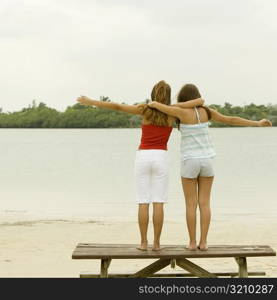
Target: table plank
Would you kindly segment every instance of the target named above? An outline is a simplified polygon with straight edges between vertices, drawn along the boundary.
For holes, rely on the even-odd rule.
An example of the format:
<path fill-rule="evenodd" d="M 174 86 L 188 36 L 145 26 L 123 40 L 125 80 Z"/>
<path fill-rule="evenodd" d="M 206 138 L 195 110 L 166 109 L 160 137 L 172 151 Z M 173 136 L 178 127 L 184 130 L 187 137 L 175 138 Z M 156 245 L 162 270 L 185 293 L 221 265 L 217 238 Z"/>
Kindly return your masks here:
<path fill-rule="evenodd" d="M 160 251 L 152 251 L 151 247 L 146 251 L 141 251 L 136 249 L 137 245 L 131 244 L 101 244 L 79 243 L 72 254 L 72 259 L 108 259 L 106 258 L 115 259 L 150 258 L 162 258 L 166 259 L 173 258 L 198 258 L 221 257 L 247 257 L 270 256 L 276 256 L 276 252 L 268 245 L 210 245 L 208 251 L 199 251 L 201 250 L 192 251 L 187 249 L 182 245 L 164 245 Z"/>

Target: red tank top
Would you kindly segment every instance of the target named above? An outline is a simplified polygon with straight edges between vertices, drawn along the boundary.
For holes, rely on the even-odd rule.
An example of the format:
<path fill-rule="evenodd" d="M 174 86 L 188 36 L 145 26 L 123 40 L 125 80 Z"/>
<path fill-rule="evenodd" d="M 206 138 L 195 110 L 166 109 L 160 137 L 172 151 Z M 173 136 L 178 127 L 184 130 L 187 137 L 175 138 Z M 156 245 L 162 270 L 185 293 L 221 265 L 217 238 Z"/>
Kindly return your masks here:
<path fill-rule="evenodd" d="M 167 143 L 170 135 L 172 131 L 172 127 L 164 126 L 158 126 L 150 124 L 144 125 L 146 124 L 142 124 L 141 129 L 142 127 L 142 131 L 141 142 L 139 148 L 141 150 L 147 150 L 154 149 L 167 150 Z"/>

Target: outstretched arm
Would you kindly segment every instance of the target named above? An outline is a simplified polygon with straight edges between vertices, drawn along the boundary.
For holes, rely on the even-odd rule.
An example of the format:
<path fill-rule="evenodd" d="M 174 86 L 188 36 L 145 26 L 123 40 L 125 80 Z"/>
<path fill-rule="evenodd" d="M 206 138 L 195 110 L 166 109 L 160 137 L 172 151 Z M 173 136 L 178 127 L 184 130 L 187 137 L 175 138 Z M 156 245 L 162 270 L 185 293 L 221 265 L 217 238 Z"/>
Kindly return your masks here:
<path fill-rule="evenodd" d="M 269 120 L 265 119 L 263 119 L 258 121 L 248 120 L 240 117 L 232 116 L 226 116 L 221 114 L 215 110 L 210 108 L 212 118 L 211 119 L 217 122 L 219 122 L 231 125 L 246 126 L 265 127 L 272 126 L 272 124 Z"/>
<path fill-rule="evenodd" d="M 133 105 L 121 104 L 113 102 L 100 101 L 91 99 L 85 96 L 80 96 L 82 97 L 77 98 L 77 100 L 80 104 L 84 105 L 95 106 L 103 108 L 108 109 L 134 114 L 141 114 L 141 109 L 139 109 L 138 105 Z"/>
<path fill-rule="evenodd" d="M 199 106 L 202 106 L 204 104 L 204 100 L 202 98 L 199 98 L 191 100 L 184 102 L 179 102 L 171 106 L 173 106 L 181 108 L 191 108 Z"/>

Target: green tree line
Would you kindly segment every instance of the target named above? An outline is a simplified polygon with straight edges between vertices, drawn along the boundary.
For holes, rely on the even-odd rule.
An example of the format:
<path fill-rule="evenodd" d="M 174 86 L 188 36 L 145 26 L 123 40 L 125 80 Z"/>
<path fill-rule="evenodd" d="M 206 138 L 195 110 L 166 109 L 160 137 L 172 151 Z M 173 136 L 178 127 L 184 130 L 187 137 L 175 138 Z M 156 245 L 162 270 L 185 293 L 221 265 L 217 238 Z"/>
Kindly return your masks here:
<path fill-rule="evenodd" d="M 84 106 L 77 103 L 71 106 L 68 106 L 64 112 L 61 112 L 49 107 L 44 102 L 39 102 L 34 100 L 31 105 L 18 111 L 12 112 L 3 112 L 0 107 L 0 128 L 136 128 L 140 126 L 140 117 L 138 116 L 110 110 L 89 106 Z M 215 104 L 209 105 L 224 115 L 237 116 L 253 120 L 259 120 L 265 118 L 270 119 L 274 127 L 277 126 L 277 105 L 268 104 L 266 105 L 256 105 L 253 103 L 243 106 L 234 106 L 227 102 L 223 106 Z M 227 127 L 228 125 L 219 123 L 211 122 L 211 127 Z M 108 97 L 102 97 L 101 101 L 110 101 Z"/>

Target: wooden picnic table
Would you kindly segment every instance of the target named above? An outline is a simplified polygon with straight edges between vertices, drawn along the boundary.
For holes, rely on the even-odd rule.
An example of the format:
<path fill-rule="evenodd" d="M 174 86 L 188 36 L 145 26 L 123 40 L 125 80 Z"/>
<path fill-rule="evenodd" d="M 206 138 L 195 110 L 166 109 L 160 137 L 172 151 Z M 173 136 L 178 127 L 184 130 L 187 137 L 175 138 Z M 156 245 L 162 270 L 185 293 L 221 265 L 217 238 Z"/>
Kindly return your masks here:
<path fill-rule="evenodd" d="M 194 251 L 187 249 L 183 246 L 177 245 L 171 245 L 163 246 L 161 250 L 157 251 L 152 251 L 150 247 L 148 251 L 143 251 L 136 249 L 137 245 L 127 244 L 101 244 L 79 243 L 73 252 L 72 259 L 101 259 L 100 274 L 81 274 L 80 278 L 90 278 L 101 277 L 101 278 L 114 277 L 200 277 L 212 278 L 221 276 L 242 277 L 265 275 L 265 272 L 248 272 L 247 267 L 247 257 L 276 256 L 276 252 L 269 246 L 265 245 L 211 245 L 207 251 L 198 250 Z M 191 258 L 225 258 L 228 257 L 233 257 L 238 265 L 238 272 L 220 272 L 212 273 L 189 260 Z M 133 274 L 108 274 L 108 269 L 112 259 L 158 259 L 154 262 Z M 175 265 L 188 272 L 182 274 L 178 273 L 172 274 L 156 273 L 169 265 L 174 269 Z"/>

